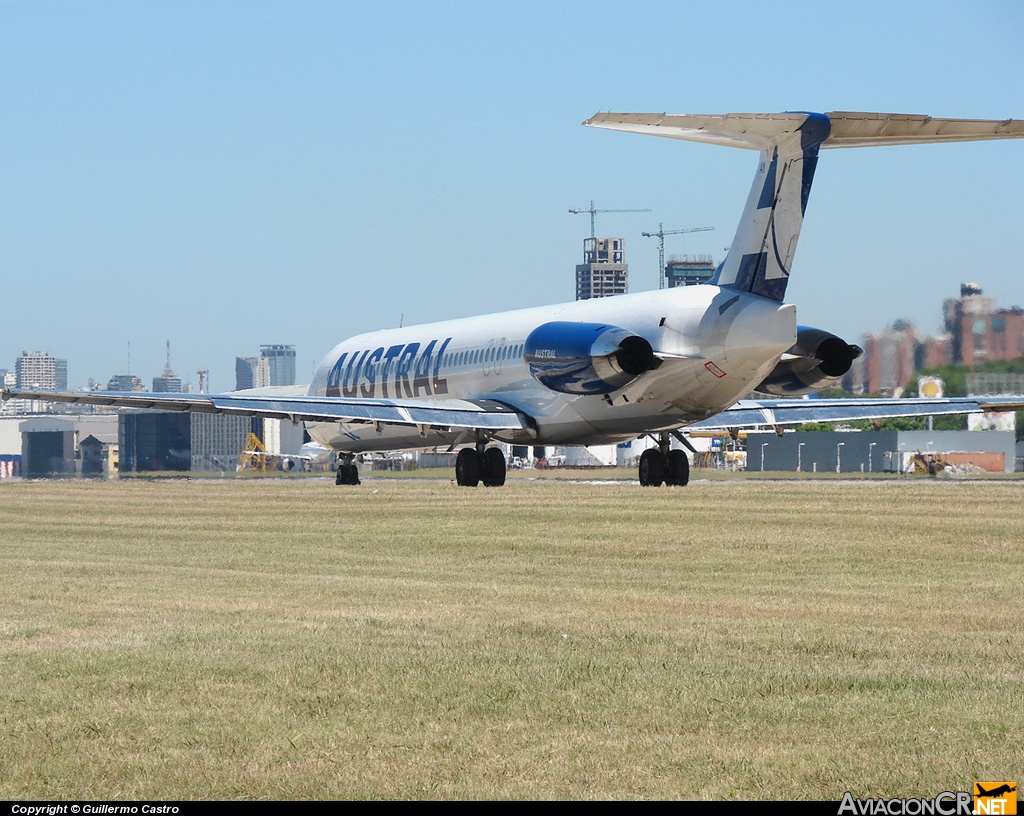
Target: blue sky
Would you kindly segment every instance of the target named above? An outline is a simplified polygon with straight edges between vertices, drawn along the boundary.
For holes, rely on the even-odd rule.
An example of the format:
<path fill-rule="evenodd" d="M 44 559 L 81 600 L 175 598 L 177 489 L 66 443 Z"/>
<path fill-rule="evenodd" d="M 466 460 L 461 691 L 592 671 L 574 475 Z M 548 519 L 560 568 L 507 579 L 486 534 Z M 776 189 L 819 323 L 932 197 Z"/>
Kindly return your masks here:
<path fill-rule="evenodd" d="M 132 372 L 148 380 L 161 372 L 168 338 L 175 372 L 197 384 L 196 370 L 209 369 L 214 390 L 234 388 L 234 357 L 255 355 L 261 343 L 295 343 L 300 382 L 334 343 L 365 330 L 570 300 L 589 217 L 568 214 L 569 207 L 648 208 L 653 212 L 597 215 L 598 232 L 625 237 L 633 292 L 657 287 L 657 242 L 639 235 L 658 227 L 714 226 L 716 231 L 667 238 L 667 253 L 724 255 L 757 163 L 755 153 L 582 128 L 579 123 L 598 110 L 692 113 L 798 110 L 877 110 L 972 118 L 1024 118 L 1024 3 L 1015 0 L 825 3 L 671 2 L 593 3 L 63 2 L 0 0 L 0 267 L 4 330 L 0 335 L 0 367 L 11 368 L 23 348 L 68 358 L 71 386 L 125 372 L 130 341 Z M 961 281 L 975 280 L 1004 307 L 1024 303 L 1024 140 L 1011 142 L 825 152 L 820 161 L 789 289 L 801 321 L 856 339 L 901 317 L 938 331 L 942 298 L 956 295 Z"/>

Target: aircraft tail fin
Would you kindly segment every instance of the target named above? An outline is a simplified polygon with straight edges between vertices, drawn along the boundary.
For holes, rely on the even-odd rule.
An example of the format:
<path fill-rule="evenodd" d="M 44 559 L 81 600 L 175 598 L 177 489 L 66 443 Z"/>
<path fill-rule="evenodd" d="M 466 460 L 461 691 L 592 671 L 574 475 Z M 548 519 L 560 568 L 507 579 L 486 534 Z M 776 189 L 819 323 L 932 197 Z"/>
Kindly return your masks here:
<path fill-rule="evenodd" d="M 841 112 L 828 114 L 814 113 L 691 115 L 600 113 L 583 123 L 589 126 L 757 150 L 762 154 L 746 205 L 730 249 L 712 282 L 779 301 L 783 301 L 820 148 L 950 142 L 1024 137 L 1024 121 L 941 119 L 915 115 Z"/>

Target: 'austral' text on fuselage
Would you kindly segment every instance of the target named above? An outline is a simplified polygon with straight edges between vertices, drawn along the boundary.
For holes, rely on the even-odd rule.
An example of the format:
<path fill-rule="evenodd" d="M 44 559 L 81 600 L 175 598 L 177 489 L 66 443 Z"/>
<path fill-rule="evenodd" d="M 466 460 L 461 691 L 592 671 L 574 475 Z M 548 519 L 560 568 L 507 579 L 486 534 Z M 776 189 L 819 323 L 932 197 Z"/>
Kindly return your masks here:
<path fill-rule="evenodd" d="M 447 379 L 439 377 L 442 358 L 452 338 L 448 337 L 438 345 L 438 340 L 431 340 L 422 351 L 418 342 L 394 345 L 386 349 L 382 346 L 372 351 L 342 353 L 328 374 L 326 388 L 326 397 L 350 397 L 375 398 L 377 383 L 381 386 L 381 398 L 414 398 L 448 393 Z M 389 384 L 393 384 L 393 392 L 389 394 Z"/>

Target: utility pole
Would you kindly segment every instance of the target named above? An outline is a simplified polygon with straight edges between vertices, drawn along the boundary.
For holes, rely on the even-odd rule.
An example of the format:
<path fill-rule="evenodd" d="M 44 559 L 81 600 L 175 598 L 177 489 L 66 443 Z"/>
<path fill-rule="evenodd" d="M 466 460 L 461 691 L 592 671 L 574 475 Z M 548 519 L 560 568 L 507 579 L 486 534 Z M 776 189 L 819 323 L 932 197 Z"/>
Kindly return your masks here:
<path fill-rule="evenodd" d="M 596 209 L 593 200 L 590 200 L 590 209 L 576 209 L 570 208 L 569 211 L 572 214 L 578 214 L 589 213 L 591 218 L 591 239 L 596 238 L 596 230 L 595 217 L 597 212 L 606 213 L 641 212 L 650 212 L 650 209 Z"/>
<path fill-rule="evenodd" d="M 671 235 L 714 230 L 714 227 L 706 227 L 686 228 L 664 231 L 663 224 L 659 223 L 659 231 L 655 233 L 650 233 L 646 232 L 642 233 L 643 237 L 658 237 L 659 263 L 659 289 L 666 289 L 666 283 L 664 249 L 664 236 Z"/>

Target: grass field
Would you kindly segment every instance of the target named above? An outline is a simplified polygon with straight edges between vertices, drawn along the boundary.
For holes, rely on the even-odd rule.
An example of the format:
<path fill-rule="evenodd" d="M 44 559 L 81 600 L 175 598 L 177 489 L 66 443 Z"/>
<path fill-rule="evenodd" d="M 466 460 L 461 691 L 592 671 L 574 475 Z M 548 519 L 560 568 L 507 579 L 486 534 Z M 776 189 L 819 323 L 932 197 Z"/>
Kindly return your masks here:
<path fill-rule="evenodd" d="M 1019 780 L 1022 774 L 1024 482 L 699 481 L 685 489 L 517 480 L 501 489 L 463 489 L 442 481 L 366 479 L 360 488 L 338 488 L 324 480 L 233 480 L 0 483 L 0 669 L 0 798 L 810 798 L 838 800 L 846 789 L 859 796 L 930 796 L 983 780 Z"/>

